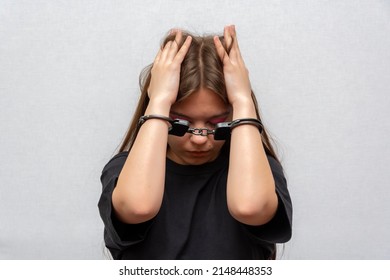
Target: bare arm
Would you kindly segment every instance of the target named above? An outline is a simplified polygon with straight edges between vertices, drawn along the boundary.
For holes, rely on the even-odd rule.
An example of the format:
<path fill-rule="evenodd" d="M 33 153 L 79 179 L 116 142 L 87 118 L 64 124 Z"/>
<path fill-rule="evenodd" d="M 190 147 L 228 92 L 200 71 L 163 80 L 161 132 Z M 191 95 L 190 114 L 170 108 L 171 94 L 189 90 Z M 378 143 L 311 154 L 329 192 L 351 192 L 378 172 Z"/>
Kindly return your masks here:
<path fill-rule="evenodd" d="M 160 208 L 164 191 L 166 152 L 168 133 L 168 122 L 157 119 L 150 119 L 144 123 L 140 129 L 133 146 L 118 179 L 117 185 L 113 192 L 112 199 L 114 210 L 117 216 L 122 222 L 129 223 L 140 223 L 152 219 L 158 212 Z M 157 114 L 169 116 L 170 107 L 175 102 L 179 86 L 180 72 L 180 66 L 191 43 L 191 37 L 188 37 L 182 47 L 179 50 L 177 42 L 168 42 L 162 50 L 160 50 L 155 59 L 152 70 L 152 77 L 148 92 L 150 100 L 149 104 L 144 115 L 153 114 Z M 181 31 L 176 31 L 176 36 L 175 40 L 180 41 L 182 38 Z"/>
<path fill-rule="evenodd" d="M 252 125 L 242 125 L 233 129 L 231 137 L 230 158 L 227 187 L 227 202 L 229 210 L 233 217 L 243 223 L 251 225 L 261 225 L 267 223 L 275 215 L 278 203 L 273 176 L 263 146 L 260 133 L 257 127 Z M 230 53 L 227 54 L 217 36 L 215 38 L 215 43 L 219 55 L 224 64 L 224 73 L 229 101 L 233 108 L 233 120 L 240 118 L 256 118 L 256 113 L 252 98 L 248 72 L 242 58 L 239 50 L 234 26 L 226 26 L 224 32 L 224 36 L 227 45 L 233 44 Z"/>

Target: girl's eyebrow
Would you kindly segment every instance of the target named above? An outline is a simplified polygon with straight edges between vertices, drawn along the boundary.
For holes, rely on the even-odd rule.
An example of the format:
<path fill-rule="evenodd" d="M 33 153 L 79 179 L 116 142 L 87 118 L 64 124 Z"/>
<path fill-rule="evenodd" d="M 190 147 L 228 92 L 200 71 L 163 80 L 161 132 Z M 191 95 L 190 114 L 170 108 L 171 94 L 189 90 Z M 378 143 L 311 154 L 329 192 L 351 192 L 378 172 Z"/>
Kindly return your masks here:
<path fill-rule="evenodd" d="M 230 114 L 230 111 L 226 111 L 226 112 L 220 114 L 214 115 L 208 118 L 208 119 L 212 119 L 220 117 L 224 117 Z M 185 119 L 190 119 L 192 118 L 184 114 L 179 113 L 172 111 L 171 110 L 170 114 L 180 117 L 187 118 Z"/>

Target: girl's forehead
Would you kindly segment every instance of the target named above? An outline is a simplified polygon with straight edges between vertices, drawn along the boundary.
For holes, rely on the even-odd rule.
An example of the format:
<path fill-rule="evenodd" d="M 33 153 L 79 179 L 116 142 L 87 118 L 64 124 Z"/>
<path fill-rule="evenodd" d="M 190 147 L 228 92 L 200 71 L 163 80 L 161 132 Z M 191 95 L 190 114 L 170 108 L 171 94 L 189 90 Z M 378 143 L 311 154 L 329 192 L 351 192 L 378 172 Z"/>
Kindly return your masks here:
<path fill-rule="evenodd" d="M 171 109 L 171 113 L 175 113 L 181 116 L 185 116 L 193 118 L 208 117 L 220 116 L 230 112 L 230 107 L 219 95 L 212 91 L 208 89 L 202 89 L 195 92 L 183 100 L 177 102 L 172 105 Z"/>
<path fill-rule="evenodd" d="M 231 110 L 230 106 L 224 103 L 219 105 L 215 106 L 215 104 L 209 103 L 203 104 L 199 104 L 193 103 L 195 104 L 189 104 L 183 107 L 181 103 L 176 106 L 172 106 L 170 113 L 173 117 L 179 117 L 185 119 L 191 119 L 195 120 L 197 119 L 202 120 L 215 118 L 222 117 L 226 117 L 230 114 Z"/>
<path fill-rule="evenodd" d="M 197 119 L 207 119 L 207 120 L 220 118 L 224 119 L 230 115 L 230 110 L 210 112 L 204 113 L 197 113 L 191 114 L 191 112 L 189 113 L 183 113 L 179 111 L 178 112 L 173 110 L 171 110 L 170 114 L 172 118 L 179 118 L 188 120 Z"/>

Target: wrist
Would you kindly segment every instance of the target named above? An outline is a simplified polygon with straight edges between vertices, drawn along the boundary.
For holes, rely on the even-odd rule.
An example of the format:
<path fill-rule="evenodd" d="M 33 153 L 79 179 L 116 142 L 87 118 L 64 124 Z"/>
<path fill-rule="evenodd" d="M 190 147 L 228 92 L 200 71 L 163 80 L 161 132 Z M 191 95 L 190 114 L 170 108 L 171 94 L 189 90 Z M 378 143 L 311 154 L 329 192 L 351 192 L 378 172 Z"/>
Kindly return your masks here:
<path fill-rule="evenodd" d="M 169 117 L 170 110 L 171 108 L 171 104 L 169 101 L 165 100 L 161 100 L 151 99 L 146 109 L 144 114 L 147 115 L 154 114 L 163 115 Z"/>
<path fill-rule="evenodd" d="M 263 125 L 261 121 L 256 118 L 242 118 L 240 119 L 236 119 L 231 122 L 230 126 L 231 130 L 232 130 L 238 126 L 245 125 L 251 125 L 255 126 L 259 129 L 260 133 L 261 133 L 263 129 Z"/>
<path fill-rule="evenodd" d="M 256 109 L 254 103 L 252 99 L 243 99 L 238 101 L 236 101 L 233 105 L 232 103 L 233 115 L 233 120 L 235 119 L 248 118 L 256 118 L 257 116 Z"/>
<path fill-rule="evenodd" d="M 176 100 L 177 94 L 178 93 L 174 94 L 168 91 L 161 91 L 156 94 L 156 92 L 152 93 L 148 91 L 148 94 L 150 101 L 151 102 L 166 105 L 172 106 L 175 102 Z"/>

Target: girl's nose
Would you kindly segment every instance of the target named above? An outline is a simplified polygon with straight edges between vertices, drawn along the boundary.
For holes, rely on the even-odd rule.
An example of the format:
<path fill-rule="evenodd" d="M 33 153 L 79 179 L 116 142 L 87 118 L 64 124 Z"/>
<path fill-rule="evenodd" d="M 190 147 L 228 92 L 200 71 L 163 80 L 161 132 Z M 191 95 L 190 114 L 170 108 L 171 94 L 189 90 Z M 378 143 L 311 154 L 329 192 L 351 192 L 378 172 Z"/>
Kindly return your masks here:
<path fill-rule="evenodd" d="M 193 143 L 197 145 L 201 145 L 207 142 L 209 136 L 197 135 L 192 134 L 191 136 L 190 134 L 190 141 Z"/>

